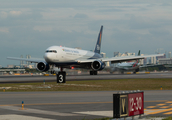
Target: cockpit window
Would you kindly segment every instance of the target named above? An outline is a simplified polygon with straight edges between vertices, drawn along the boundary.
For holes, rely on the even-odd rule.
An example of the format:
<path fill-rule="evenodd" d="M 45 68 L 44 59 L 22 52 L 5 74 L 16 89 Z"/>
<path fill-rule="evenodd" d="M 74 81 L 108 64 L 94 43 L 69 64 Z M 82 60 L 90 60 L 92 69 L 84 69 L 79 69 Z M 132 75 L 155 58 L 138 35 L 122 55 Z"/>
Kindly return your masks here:
<path fill-rule="evenodd" d="M 55 53 L 57 53 L 57 51 L 55 50 L 47 50 L 46 53 L 50 52 Z"/>

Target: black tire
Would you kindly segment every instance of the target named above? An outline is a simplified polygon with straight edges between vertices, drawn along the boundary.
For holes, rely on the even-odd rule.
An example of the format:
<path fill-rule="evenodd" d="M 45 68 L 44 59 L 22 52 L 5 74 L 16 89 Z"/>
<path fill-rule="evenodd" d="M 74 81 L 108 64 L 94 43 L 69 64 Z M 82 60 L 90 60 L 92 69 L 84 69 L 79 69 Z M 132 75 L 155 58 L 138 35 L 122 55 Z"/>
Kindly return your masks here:
<path fill-rule="evenodd" d="M 93 71 L 95 76 L 96 74 L 97 76 L 97 71 Z"/>
<path fill-rule="evenodd" d="M 93 71 L 90 71 L 90 75 L 93 75 Z"/>

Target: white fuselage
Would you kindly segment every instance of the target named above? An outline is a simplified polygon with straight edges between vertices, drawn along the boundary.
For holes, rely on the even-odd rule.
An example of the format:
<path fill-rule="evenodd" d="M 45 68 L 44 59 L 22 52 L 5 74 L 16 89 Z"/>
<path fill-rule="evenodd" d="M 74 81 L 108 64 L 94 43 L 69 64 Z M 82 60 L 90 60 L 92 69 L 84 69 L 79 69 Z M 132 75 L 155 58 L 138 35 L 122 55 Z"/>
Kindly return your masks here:
<path fill-rule="evenodd" d="M 135 70 L 139 68 L 139 63 L 135 62 L 129 62 L 125 63 L 119 63 L 115 65 L 117 66 L 111 67 L 111 71 L 110 69 L 111 72 L 118 71 L 128 71 L 132 70 L 130 71 Z M 135 64 L 137 65 L 134 65 Z"/>
<path fill-rule="evenodd" d="M 47 63 L 61 63 L 72 62 L 76 62 L 77 59 L 88 59 L 94 56 L 95 53 L 90 51 L 75 49 L 66 47 L 56 46 L 52 46 L 48 48 L 47 49 L 45 53 L 44 58 Z"/>
<path fill-rule="evenodd" d="M 118 62 L 117 67 L 132 67 L 135 62 L 129 62 L 125 63 L 119 63 Z"/>

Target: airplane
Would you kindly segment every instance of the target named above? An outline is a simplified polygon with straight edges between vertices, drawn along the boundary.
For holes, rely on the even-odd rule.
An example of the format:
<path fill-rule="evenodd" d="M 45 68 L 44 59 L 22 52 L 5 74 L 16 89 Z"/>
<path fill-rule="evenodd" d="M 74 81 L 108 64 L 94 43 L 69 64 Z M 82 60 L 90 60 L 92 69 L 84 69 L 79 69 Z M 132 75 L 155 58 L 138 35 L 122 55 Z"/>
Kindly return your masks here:
<path fill-rule="evenodd" d="M 66 79 L 66 73 L 64 70 L 64 68 L 71 69 L 75 67 L 76 68 L 82 68 L 89 69 L 90 71 L 90 75 L 97 75 L 97 71 L 103 70 L 105 67 L 106 66 L 105 63 L 106 62 L 110 61 L 112 63 L 119 63 L 121 62 L 134 60 L 143 59 L 146 57 L 157 56 L 161 56 L 164 54 L 160 54 L 141 56 L 131 56 L 121 57 L 103 58 L 100 54 L 101 44 L 102 38 L 103 26 L 101 26 L 97 41 L 94 51 L 81 50 L 67 47 L 57 46 L 52 46 L 46 49 L 44 56 L 44 59 L 29 59 L 23 58 L 7 57 L 7 59 L 18 60 L 23 61 L 27 61 L 33 63 L 37 63 L 37 69 L 43 72 L 47 71 L 51 68 L 49 67 L 56 67 L 60 68 L 60 70 L 57 75 L 57 73 L 56 72 L 57 78 L 57 83 L 65 83 Z"/>
<path fill-rule="evenodd" d="M 137 71 L 138 73 L 140 66 L 139 60 L 135 61 L 137 62 L 131 62 L 123 63 L 125 62 L 121 63 L 117 63 L 115 67 L 110 67 L 110 73 L 113 74 L 113 72 L 118 71 L 120 71 L 122 75 L 123 73 L 124 75 L 124 71 L 133 71 L 133 72 L 135 75 Z M 140 56 L 140 51 L 139 49 L 138 56 Z"/>

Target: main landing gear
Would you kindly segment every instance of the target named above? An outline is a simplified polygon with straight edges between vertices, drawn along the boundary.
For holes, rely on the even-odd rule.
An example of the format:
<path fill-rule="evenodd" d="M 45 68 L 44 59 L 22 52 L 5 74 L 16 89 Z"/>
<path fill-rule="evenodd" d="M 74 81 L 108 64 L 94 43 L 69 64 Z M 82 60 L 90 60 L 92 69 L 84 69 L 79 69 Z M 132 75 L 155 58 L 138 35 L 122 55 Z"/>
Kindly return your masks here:
<path fill-rule="evenodd" d="M 66 83 L 66 72 L 62 70 L 64 69 L 61 67 L 60 69 L 60 73 L 59 71 L 57 75 L 56 73 L 57 79 L 57 83 Z M 90 71 L 90 75 L 97 75 L 97 71 Z"/>
<path fill-rule="evenodd" d="M 55 71 L 51 71 L 51 74 L 55 74 L 56 72 Z"/>
<path fill-rule="evenodd" d="M 59 71 L 57 75 L 56 73 L 57 79 L 57 83 L 66 83 L 66 72 L 62 70 L 64 69 L 61 67 L 60 69 L 60 73 Z"/>
<path fill-rule="evenodd" d="M 139 68 L 138 68 L 132 73 L 135 74 L 137 73 L 135 72 L 139 72 Z"/>
<path fill-rule="evenodd" d="M 90 71 L 90 75 L 97 75 L 97 71 Z"/>

